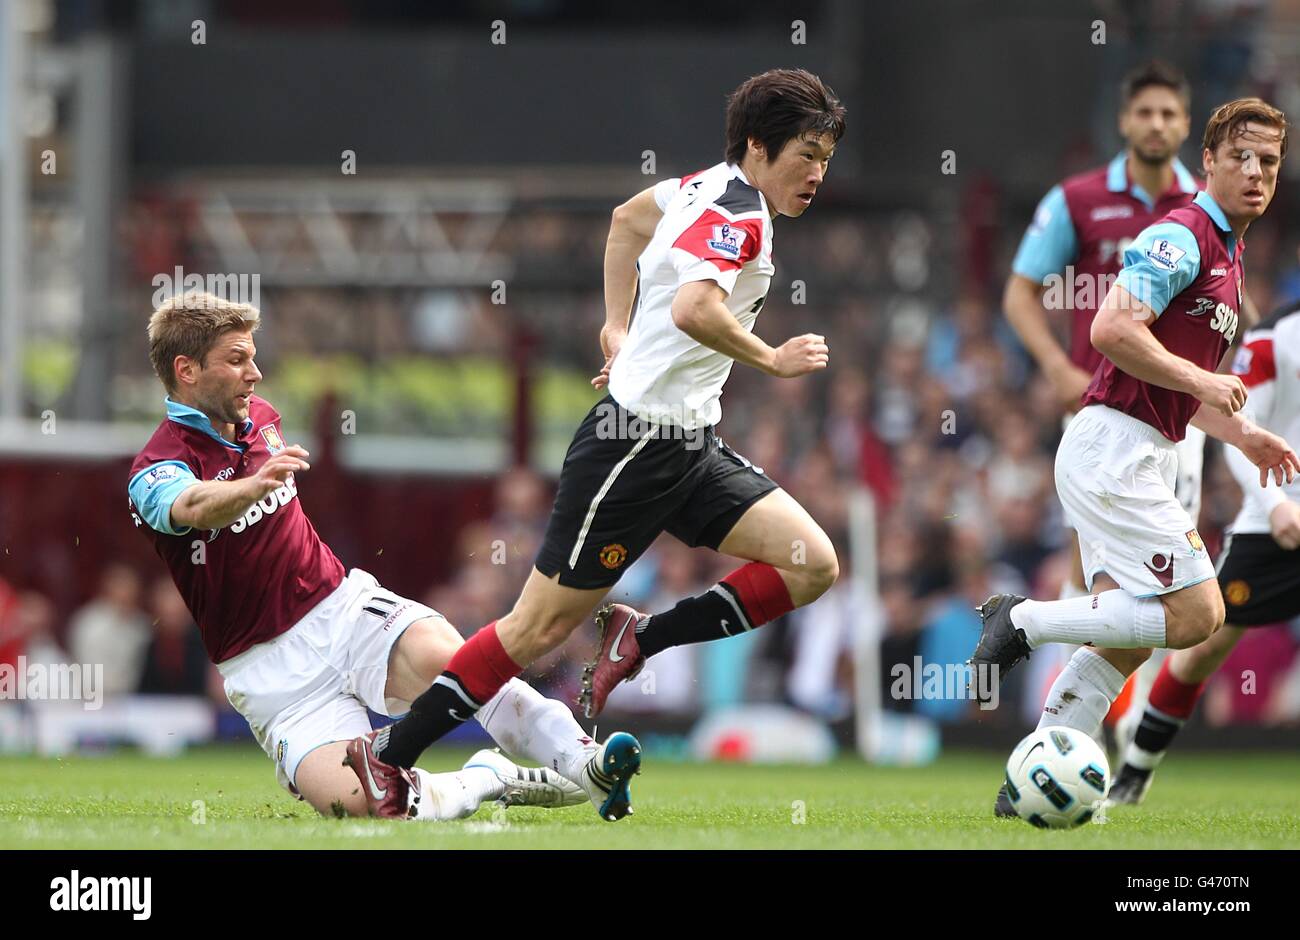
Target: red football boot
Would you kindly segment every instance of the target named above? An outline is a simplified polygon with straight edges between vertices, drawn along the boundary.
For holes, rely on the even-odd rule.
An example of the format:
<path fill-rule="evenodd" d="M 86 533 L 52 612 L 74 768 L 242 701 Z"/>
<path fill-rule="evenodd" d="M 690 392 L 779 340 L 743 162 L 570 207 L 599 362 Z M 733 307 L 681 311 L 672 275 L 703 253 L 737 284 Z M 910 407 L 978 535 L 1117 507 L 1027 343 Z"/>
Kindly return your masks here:
<path fill-rule="evenodd" d="M 582 690 L 577 701 L 587 718 L 594 718 L 603 710 L 607 697 L 618 683 L 631 680 L 637 676 L 645 664 L 645 657 L 641 655 L 636 635 L 636 626 L 649 617 L 624 604 L 610 604 L 597 611 L 595 619 L 599 632 L 599 649 L 595 660 L 585 666 L 582 676 Z"/>
<path fill-rule="evenodd" d="M 349 742 L 343 765 L 351 767 L 358 777 L 370 816 L 385 818 L 403 819 L 414 815 L 411 794 L 415 793 L 417 802 L 421 786 L 411 769 L 397 767 L 384 763 L 375 756 L 373 747 L 375 738 L 380 732 L 374 731 Z"/>

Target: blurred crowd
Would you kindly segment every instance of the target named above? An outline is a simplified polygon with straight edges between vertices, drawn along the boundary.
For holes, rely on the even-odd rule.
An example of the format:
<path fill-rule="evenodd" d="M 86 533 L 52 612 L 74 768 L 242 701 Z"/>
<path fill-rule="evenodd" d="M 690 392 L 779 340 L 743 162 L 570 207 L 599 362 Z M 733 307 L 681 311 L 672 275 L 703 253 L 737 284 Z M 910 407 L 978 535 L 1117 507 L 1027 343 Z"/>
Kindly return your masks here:
<path fill-rule="evenodd" d="M 883 705 L 945 722 L 969 720 L 973 709 L 957 697 L 915 701 L 891 697 L 892 671 L 898 664 L 964 662 L 978 633 L 975 604 L 1001 590 L 1055 598 L 1066 575 L 1065 530 L 1051 472 L 1063 411 L 1002 319 L 992 272 L 1006 269 L 1021 227 L 1007 221 L 988 256 L 987 288 L 960 274 L 961 240 L 914 212 L 848 214 L 828 207 L 821 219 L 777 225 L 777 274 L 756 331 L 773 344 L 807 331 L 824 334 L 832 352 L 828 371 L 783 381 L 737 366 L 724 393 L 719 435 L 796 497 L 833 538 L 846 574 L 863 561 L 877 571 L 878 600 L 856 596 L 846 575 L 824 599 L 744 638 L 660 654 L 638 681 L 618 689 L 611 708 L 687 716 L 715 706 L 747 701 L 780 701 L 834 722 L 851 716 L 854 704 L 853 647 L 864 634 L 878 643 Z M 587 382 L 600 364 L 597 336 L 604 317 L 599 275 L 606 215 L 536 209 L 526 225 L 506 227 L 494 248 L 513 257 L 519 268 L 506 304 L 493 304 L 483 291 L 278 286 L 263 293 L 267 325 L 258 342 L 265 385 L 291 428 L 308 426 L 311 404 L 326 392 L 385 416 L 384 434 L 508 433 L 519 335 L 529 336 L 537 440 L 559 454 L 594 397 Z M 32 592 L 0 592 L 0 663 L 16 656 L 105 664 L 109 694 L 183 692 L 222 698 L 183 603 L 166 579 L 109 564 L 97 595 L 66 623 L 56 623 L 50 600 Z M 467 634 L 508 611 L 531 566 L 549 513 L 555 465 L 539 460 L 544 474 L 517 468 L 498 477 L 491 514 L 454 533 L 453 571 L 435 584 L 392 586 L 431 604 Z M 1275 680 L 1247 702 L 1228 685 L 1208 698 L 1212 720 L 1300 721 L 1300 635 L 1292 625 L 1251 632 L 1237 656 L 1262 656 Z M 708 587 L 735 564 L 664 537 L 626 573 L 615 594 L 653 613 Z M 1300 252 L 1274 227 L 1254 241 L 1252 292 L 1263 308 L 1300 294 Z M 159 229 L 140 225 L 134 258 L 145 273 L 203 259 L 180 212 Z M 1242 498 L 1214 443 L 1207 458 L 1200 532 L 1214 551 Z M 995 721 L 1032 721 L 1058 661 L 1041 655 L 1011 677 Z M 159 393 L 135 333 L 124 334 L 115 402 L 132 402 L 156 421 Z M 535 666 L 529 676 L 548 692 L 571 701 L 590 635 Z M 850 531 L 850 504 L 859 492 L 874 509 L 876 543 L 866 549 Z M 548 285 L 540 272 L 562 270 L 565 276 Z"/>

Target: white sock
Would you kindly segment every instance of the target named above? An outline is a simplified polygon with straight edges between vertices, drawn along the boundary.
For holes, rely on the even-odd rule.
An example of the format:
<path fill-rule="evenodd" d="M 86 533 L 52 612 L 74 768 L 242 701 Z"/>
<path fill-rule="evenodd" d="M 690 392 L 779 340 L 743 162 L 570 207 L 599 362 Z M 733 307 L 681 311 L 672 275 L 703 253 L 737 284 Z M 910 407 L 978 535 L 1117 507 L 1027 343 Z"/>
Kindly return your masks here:
<path fill-rule="evenodd" d="M 1125 720 L 1140 719 L 1148 704 L 1150 692 L 1164 660 L 1172 651 L 1165 649 L 1154 649 L 1152 654 L 1139 668 L 1135 674 L 1131 697 L 1125 715 Z"/>
<path fill-rule="evenodd" d="M 596 746 L 578 724 L 569 708 L 561 702 L 547 698 L 519 679 L 512 679 L 477 712 L 477 720 L 505 752 L 515 758 L 550 768 L 574 782 Z"/>
<path fill-rule="evenodd" d="M 474 814 L 482 802 L 499 798 L 504 793 L 504 785 L 499 781 L 494 773 L 486 768 L 478 767 L 452 772 L 435 774 L 419 768 L 413 768 L 421 789 L 417 814 L 410 818 L 422 821 L 446 821 L 460 819 Z"/>
<path fill-rule="evenodd" d="M 1093 649 L 1082 647 L 1076 651 L 1049 690 L 1038 725 L 1039 729 L 1050 726 L 1062 726 L 1077 729 L 1095 738 L 1112 704 L 1122 690 L 1126 680 L 1123 674 Z"/>
<path fill-rule="evenodd" d="M 1149 647 L 1164 648 L 1167 642 L 1164 606 L 1158 598 L 1136 598 L 1121 590 L 1111 590 L 1068 600 L 1046 601 L 1027 600 L 1010 609 L 1012 623 L 1023 631 L 1031 648 L 1054 642 L 1120 649 Z"/>

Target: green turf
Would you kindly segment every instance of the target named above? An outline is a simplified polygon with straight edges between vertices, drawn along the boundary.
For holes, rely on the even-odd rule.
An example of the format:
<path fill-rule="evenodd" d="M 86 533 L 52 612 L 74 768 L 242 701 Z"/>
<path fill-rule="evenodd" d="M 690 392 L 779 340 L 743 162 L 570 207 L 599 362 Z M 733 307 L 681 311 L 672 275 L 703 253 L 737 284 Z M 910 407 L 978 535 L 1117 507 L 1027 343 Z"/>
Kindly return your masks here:
<path fill-rule="evenodd" d="M 649 757 L 633 788 L 636 814 L 616 824 L 601 822 L 587 806 L 558 810 L 484 808 L 468 821 L 438 824 L 322 819 L 278 790 L 267 758 L 250 747 L 202 749 L 177 760 L 148 759 L 126 751 L 100 757 L 53 760 L 7 756 L 0 759 L 0 848 L 1076 848 L 1300 848 L 1300 757 L 1288 754 L 1175 754 L 1167 760 L 1144 807 L 1111 808 L 1107 823 L 1064 832 L 1041 832 L 1017 820 L 994 821 L 989 814 L 1000 777 L 1000 758 L 992 753 L 950 753 L 929 768 L 878 768 L 848 758 L 822 768 L 671 763 Z M 434 750 L 422 764 L 434 770 L 455 769 L 466 754 Z M 204 821 L 199 823 L 195 801 L 202 801 Z"/>

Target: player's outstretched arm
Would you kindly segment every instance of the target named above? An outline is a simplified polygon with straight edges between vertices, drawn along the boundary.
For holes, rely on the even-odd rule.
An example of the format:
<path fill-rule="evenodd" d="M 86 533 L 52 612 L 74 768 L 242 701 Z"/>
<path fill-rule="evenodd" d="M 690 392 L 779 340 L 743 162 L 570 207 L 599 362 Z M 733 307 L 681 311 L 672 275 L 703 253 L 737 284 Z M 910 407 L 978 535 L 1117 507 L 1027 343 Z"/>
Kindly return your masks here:
<path fill-rule="evenodd" d="M 614 209 L 607 241 L 604 263 L 606 322 L 601 332 L 600 341 L 605 363 L 600 373 L 592 381 L 593 387 L 600 388 L 608 384 L 609 369 L 626 335 L 637 288 L 637 261 L 648 245 L 663 215 L 651 186 Z"/>
<path fill-rule="evenodd" d="M 1047 310 L 1043 307 L 1041 286 L 1028 277 L 1014 273 L 1009 276 L 1004 290 L 1003 305 L 1006 318 L 1021 341 L 1052 385 L 1059 403 L 1072 411 L 1076 409 L 1091 380 L 1091 375 L 1073 363 L 1049 327 Z"/>
<path fill-rule="evenodd" d="M 672 303 L 671 314 L 676 326 L 696 341 L 735 360 L 778 377 L 794 377 L 825 368 L 828 364 L 829 349 L 823 336 L 808 334 L 793 338 L 775 349 L 744 328 L 724 303 L 725 291 L 713 280 L 689 281 L 679 288 Z"/>
<path fill-rule="evenodd" d="M 304 458 L 310 455 L 302 448 L 294 444 L 265 462 L 253 476 L 237 480 L 204 482 L 193 485 L 182 491 L 171 506 L 171 520 L 174 528 L 220 529 L 236 521 L 256 502 L 284 484 L 292 473 L 309 469 L 309 465 Z"/>

